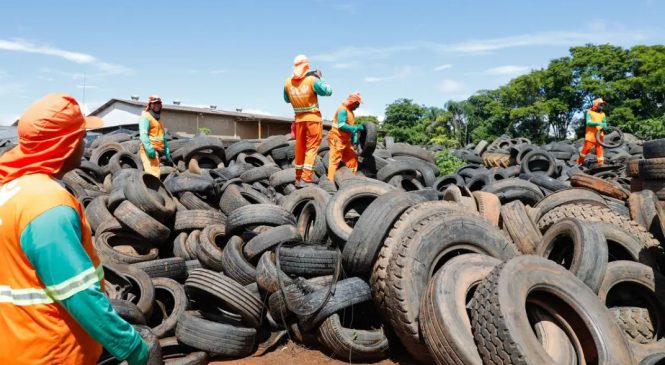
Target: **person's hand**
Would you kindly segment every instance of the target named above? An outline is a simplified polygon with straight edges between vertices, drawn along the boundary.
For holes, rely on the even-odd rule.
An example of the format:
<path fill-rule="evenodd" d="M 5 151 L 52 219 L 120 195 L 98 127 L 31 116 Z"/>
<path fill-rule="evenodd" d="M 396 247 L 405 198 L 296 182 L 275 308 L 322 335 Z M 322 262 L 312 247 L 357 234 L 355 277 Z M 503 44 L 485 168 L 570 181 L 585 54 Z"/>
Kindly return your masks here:
<path fill-rule="evenodd" d="M 315 70 L 313 74 L 315 76 L 318 78 L 321 78 L 322 76 L 322 74 L 320 70 Z"/>
<path fill-rule="evenodd" d="M 604 128 L 608 128 L 606 127 L 608 126 L 606 122 L 602 122 L 604 123 L 601 123 L 601 126 L 604 130 Z"/>
<path fill-rule="evenodd" d="M 146 151 L 147 155 L 150 159 L 154 159 L 156 156 L 156 151 L 152 148 L 151 148 Z"/>
<path fill-rule="evenodd" d="M 352 137 L 352 144 L 356 145 L 357 144 L 358 144 L 359 139 L 359 135 L 358 133 L 354 133 Z"/>
<path fill-rule="evenodd" d="M 166 146 L 165 152 L 165 156 L 167 160 L 172 162 L 172 158 L 170 153 L 170 149 L 167 147 Z"/>
<path fill-rule="evenodd" d="M 357 131 L 364 131 L 365 129 L 364 124 L 361 124 L 357 125 Z"/>

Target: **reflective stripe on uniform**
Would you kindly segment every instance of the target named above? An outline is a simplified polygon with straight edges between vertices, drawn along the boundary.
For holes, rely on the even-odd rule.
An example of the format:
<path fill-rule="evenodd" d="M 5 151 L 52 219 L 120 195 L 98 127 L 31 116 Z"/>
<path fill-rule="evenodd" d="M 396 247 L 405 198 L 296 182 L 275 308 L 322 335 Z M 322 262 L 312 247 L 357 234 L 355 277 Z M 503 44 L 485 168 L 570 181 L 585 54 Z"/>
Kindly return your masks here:
<path fill-rule="evenodd" d="M 313 170 L 314 166 L 310 164 L 304 164 L 303 167 L 304 169 L 309 170 Z"/>
<path fill-rule="evenodd" d="M 303 165 L 296 165 L 298 164 L 294 165 L 294 168 L 297 170 L 301 170 L 303 169 Z"/>
<path fill-rule="evenodd" d="M 43 289 L 35 288 L 14 289 L 8 286 L 0 286 L 0 303 L 11 303 L 19 306 L 41 304 L 48 304 L 52 303 L 56 300 L 61 301 L 66 299 L 102 280 L 104 276 L 103 268 L 101 265 L 96 268 L 90 268 L 73 277 L 55 285 L 49 286 Z"/>
<path fill-rule="evenodd" d="M 298 108 L 294 107 L 293 110 L 297 113 L 314 111 L 319 109 L 319 105 L 317 104 L 314 105 L 306 107 L 302 107 Z"/>

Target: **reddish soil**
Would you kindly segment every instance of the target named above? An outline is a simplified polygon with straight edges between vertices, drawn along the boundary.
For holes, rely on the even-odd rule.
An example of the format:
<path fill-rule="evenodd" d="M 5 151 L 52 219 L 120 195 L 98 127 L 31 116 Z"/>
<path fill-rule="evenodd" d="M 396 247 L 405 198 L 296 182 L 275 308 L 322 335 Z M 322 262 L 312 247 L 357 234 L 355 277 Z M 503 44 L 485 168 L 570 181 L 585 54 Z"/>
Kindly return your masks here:
<path fill-rule="evenodd" d="M 291 365 L 341 365 L 350 363 L 332 358 L 316 349 L 309 349 L 301 346 L 293 342 L 289 342 L 285 345 L 282 345 L 260 357 L 249 357 L 241 359 L 221 361 L 223 360 L 217 360 L 209 363 L 213 365 L 276 365 L 280 364 Z M 379 362 L 371 363 L 374 365 L 409 365 L 414 364 L 409 361 L 388 359 Z M 365 363 L 351 362 L 354 364 L 363 364 Z"/>

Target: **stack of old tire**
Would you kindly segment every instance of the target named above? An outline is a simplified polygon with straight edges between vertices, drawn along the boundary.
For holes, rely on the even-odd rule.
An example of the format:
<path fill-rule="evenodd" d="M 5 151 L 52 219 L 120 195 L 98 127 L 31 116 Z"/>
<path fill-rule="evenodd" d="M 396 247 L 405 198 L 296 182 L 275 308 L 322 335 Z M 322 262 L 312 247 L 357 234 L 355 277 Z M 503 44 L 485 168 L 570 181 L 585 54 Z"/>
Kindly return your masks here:
<path fill-rule="evenodd" d="M 665 139 L 658 139 L 644 142 L 643 149 L 643 159 L 634 159 L 628 162 L 627 172 L 632 178 L 630 187 L 632 191 L 649 190 L 654 191 L 659 200 L 665 200 Z"/>
<path fill-rule="evenodd" d="M 133 324 L 147 326 L 157 339 L 166 364 L 200 364 L 212 357 L 242 357 L 265 352 L 286 337 L 350 362 L 374 361 L 406 352 L 420 363 L 457 364 L 530 364 L 555 363 L 654 364 L 665 358 L 665 315 L 662 268 L 665 215 L 655 193 L 649 190 L 629 192 L 618 179 L 586 167 L 561 166 L 549 160 L 571 160 L 575 156 L 569 144 L 535 147 L 522 140 L 513 144 L 529 161 L 518 165 L 510 161 L 507 167 L 488 167 L 476 161 L 459 170 L 456 176 L 439 176 L 428 151 L 402 143 L 390 143 L 387 149 L 376 143 L 374 126 L 369 124 L 362 145 L 358 175 L 342 167 L 331 182 L 325 177 L 328 147 L 321 145 L 315 168 L 318 184 L 295 189 L 294 142 L 287 136 L 273 136 L 261 142 L 239 141 L 225 147 L 219 139 L 204 136 L 171 140 L 174 165 L 162 167 L 161 179 L 142 173 L 135 157 L 136 136 L 102 136 L 86 153 L 88 160 L 65 178 L 65 186 L 84 203 L 98 253 L 105 267 L 105 289 L 120 314 Z"/>

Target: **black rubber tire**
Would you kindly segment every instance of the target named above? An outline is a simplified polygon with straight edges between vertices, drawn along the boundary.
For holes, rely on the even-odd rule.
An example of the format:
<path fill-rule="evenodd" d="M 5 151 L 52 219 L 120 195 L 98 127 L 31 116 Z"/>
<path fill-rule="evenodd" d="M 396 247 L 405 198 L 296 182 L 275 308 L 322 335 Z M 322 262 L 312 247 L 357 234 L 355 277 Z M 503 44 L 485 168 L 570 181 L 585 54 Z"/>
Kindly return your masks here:
<path fill-rule="evenodd" d="M 530 182 L 515 178 L 510 178 L 495 182 L 483 188 L 482 191 L 490 192 L 496 194 L 499 198 L 502 204 L 504 204 L 516 200 L 522 201 L 525 205 L 529 205 L 533 206 L 543 199 L 544 195 L 538 186 Z"/>
<path fill-rule="evenodd" d="M 524 254 L 515 258 L 495 268 L 475 291 L 471 308 L 472 330 L 483 364 L 543 364 L 551 362 L 551 357 L 540 344 L 528 320 L 526 313 L 526 304 L 528 298 L 542 308 L 554 313 L 574 331 L 588 352 L 579 354 L 584 361 L 613 365 L 633 363 L 631 351 L 617 326 L 611 321 L 611 317 L 601 301 L 588 287 L 563 268 L 549 260 Z"/>
<path fill-rule="evenodd" d="M 536 224 L 532 221 L 527 212 L 523 203 L 519 201 L 513 201 L 500 207 L 502 225 L 502 229 L 508 234 L 519 251 L 523 254 L 533 254 L 540 243 L 543 237 Z"/>
<path fill-rule="evenodd" d="M 119 299 L 110 299 L 109 301 L 114 311 L 116 311 L 120 317 L 129 323 L 133 325 L 139 324 L 144 325 L 146 324 L 146 320 L 145 316 L 137 306 L 133 303 L 127 300 Z"/>
<path fill-rule="evenodd" d="M 650 326 L 640 328 L 630 327 L 626 325 L 622 326 L 623 332 L 636 354 L 642 353 L 656 349 L 665 350 L 665 342 L 663 338 L 665 334 L 665 295 L 661 289 L 660 285 L 665 280 L 665 276 L 649 267 L 636 262 L 624 261 L 615 261 L 608 265 L 604 280 L 597 297 L 609 308 L 635 306 L 646 310 L 650 319 Z"/>
<path fill-rule="evenodd" d="M 159 253 L 159 249 L 150 246 L 143 243 L 141 238 L 129 232 L 119 231 L 107 231 L 103 232 L 98 232 L 93 241 L 93 244 L 100 259 L 104 264 L 130 264 L 153 260 L 157 258 Z M 116 246 L 131 246 L 133 250 L 128 251 L 113 248 Z"/>
<path fill-rule="evenodd" d="M 152 312 L 154 299 L 155 298 L 154 287 L 151 279 L 146 273 L 141 270 L 128 265 L 116 264 L 104 264 L 105 268 L 105 277 L 106 275 L 107 267 L 119 275 L 130 284 L 130 290 L 122 294 L 122 297 L 117 297 L 114 299 L 131 299 L 131 302 L 135 304 L 144 315 L 148 318 Z M 105 285 L 109 285 L 108 281 Z"/>
<path fill-rule="evenodd" d="M 242 140 L 232 144 L 226 148 L 225 154 L 227 164 L 236 159 L 237 156 L 241 153 L 249 153 L 256 152 L 256 147 L 255 143 L 247 141 Z"/>
<path fill-rule="evenodd" d="M 175 215 L 174 231 L 178 232 L 204 229 L 206 227 L 211 225 L 224 224 L 226 217 L 220 211 L 214 210 L 189 210 L 185 211 L 178 211 Z"/>
<path fill-rule="evenodd" d="M 665 157 L 665 139 L 653 139 L 655 140 L 645 141 L 643 145 L 643 156 L 645 159 L 660 158 Z"/>
<path fill-rule="evenodd" d="M 387 321 L 388 317 L 385 300 L 388 290 L 386 281 L 391 258 L 394 250 L 400 243 L 404 233 L 408 232 L 413 226 L 420 225 L 420 221 L 428 221 L 433 215 L 440 219 L 444 216 L 456 212 L 464 212 L 465 208 L 459 204 L 445 201 L 434 201 L 421 203 L 407 209 L 399 218 L 395 223 L 388 235 L 384 240 L 378 256 L 374 263 L 370 278 L 370 282 L 374 304 L 382 316 Z"/>
<path fill-rule="evenodd" d="M 292 247 L 282 247 L 278 252 L 281 270 L 287 274 L 301 276 L 309 278 L 328 275 L 332 275 L 335 271 L 338 260 L 341 259 L 337 251 L 323 246 L 313 245 L 299 245 Z"/>
<path fill-rule="evenodd" d="M 371 156 L 374 152 L 376 148 L 378 135 L 377 127 L 374 123 L 370 122 L 363 123 L 364 129 L 360 133 L 359 138 L 359 155 L 364 157 Z"/>
<path fill-rule="evenodd" d="M 371 300 L 371 294 L 369 286 L 365 281 L 359 278 L 351 278 L 338 281 L 335 285 L 335 294 L 330 296 L 329 299 L 321 309 L 309 317 L 297 316 L 299 324 L 303 331 L 309 331 L 317 327 L 324 320 L 334 313 L 351 306 Z M 310 312 L 314 309 L 320 307 L 329 290 L 326 286 L 307 295 L 298 302 L 298 310 L 305 312 Z"/>
<path fill-rule="evenodd" d="M 542 150 L 533 150 L 525 155 L 521 163 L 522 171 L 528 174 L 544 174 L 548 176 L 553 176 L 556 170 L 556 163 L 554 158 L 549 152 Z M 536 169 L 535 168 L 536 161 L 546 161 L 546 165 Z M 544 160 L 538 160 L 537 157 L 544 158 Z"/>
<path fill-rule="evenodd" d="M 85 208 L 85 214 L 92 231 L 96 232 L 98 227 L 104 222 L 111 220 L 115 220 L 114 216 L 110 213 L 107 207 L 108 201 L 108 196 L 100 196 L 93 199 L 91 203 Z"/>
<path fill-rule="evenodd" d="M 191 312 L 187 311 L 180 316 L 176 329 L 176 336 L 179 341 L 194 348 L 215 354 L 231 357 L 243 357 L 251 354 L 255 344 L 256 338 L 256 330 L 252 328 L 247 328 L 221 323 L 214 322 L 201 318 Z"/>
<path fill-rule="evenodd" d="M 422 221 L 418 226 L 410 227 L 407 232 L 402 233 L 403 238 L 392 251 L 386 282 L 388 290 L 385 297 L 388 319 L 401 341 L 412 356 L 421 361 L 429 359 L 429 355 L 421 336 L 419 328 L 419 310 L 422 295 L 429 280 L 437 268 L 442 266 L 452 256 L 469 253 L 479 253 L 505 260 L 519 254 L 512 242 L 497 228 L 481 217 L 464 214 L 451 213 L 442 218 L 434 214 L 431 219 Z"/>
<path fill-rule="evenodd" d="M 347 241 L 353 229 L 345 220 L 346 209 L 355 203 L 368 204 L 360 209 L 365 209 L 377 197 L 395 189 L 395 188 L 387 184 L 377 184 L 373 183 L 369 184 L 360 183 L 358 184 L 351 184 L 342 186 L 334 196 L 329 201 L 326 208 L 326 220 L 332 237 L 337 239 L 343 242 Z"/>
<path fill-rule="evenodd" d="M 629 213 L 631 218 L 657 237 L 662 238 L 665 232 L 665 210 L 659 203 L 658 199 L 653 191 L 647 190 L 643 190 L 643 191 L 631 193 L 628 199 Z"/>
<path fill-rule="evenodd" d="M 495 182 L 493 175 L 489 173 L 484 173 L 482 174 L 478 174 L 474 176 L 466 182 L 466 187 L 472 192 L 481 190 L 486 186 L 490 185 Z"/>
<path fill-rule="evenodd" d="M 176 208 L 175 200 L 171 194 L 157 177 L 147 173 L 133 174 L 129 176 L 127 183 L 123 189 L 126 199 L 133 203 L 138 208 L 161 222 L 167 221 L 175 214 Z"/>
<path fill-rule="evenodd" d="M 553 192 L 561 190 L 570 188 L 570 184 L 561 181 L 542 174 L 524 174 L 523 179 L 533 183 L 546 190 Z M 522 175 L 519 176 L 522 177 Z"/>
<path fill-rule="evenodd" d="M 278 166 L 274 165 L 265 165 L 260 167 L 256 167 L 241 174 L 239 178 L 244 182 L 250 184 L 256 182 L 256 181 L 267 180 L 271 177 L 272 174 L 282 171 Z"/>
<path fill-rule="evenodd" d="M 216 209 L 198 196 L 194 193 L 187 191 L 181 194 L 179 198 L 179 202 L 185 207 L 189 210 L 189 209 L 194 210 L 216 210 Z"/>
<path fill-rule="evenodd" d="M 132 264 L 132 266 L 142 270 L 152 278 L 168 278 L 176 280 L 183 279 L 187 276 L 187 270 L 185 260 L 179 257 L 173 257 L 169 258 L 166 258 L 142 262 Z"/>
<path fill-rule="evenodd" d="M 470 296 L 483 279 L 501 262 L 489 256 L 469 254 L 452 259 L 438 271 L 436 275 L 430 280 L 421 302 L 420 310 L 422 334 L 430 353 L 437 364 L 462 365 L 481 365 L 482 361 L 476 347 L 471 329 L 471 320 L 467 312 Z"/>
<path fill-rule="evenodd" d="M 226 244 L 222 252 L 221 260 L 224 273 L 229 277 L 243 285 L 248 285 L 256 281 L 256 268 L 243 256 L 242 252 L 243 240 L 237 236 L 233 236 Z"/>
<path fill-rule="evenodd" d="M 433 187 L 440 192 L 444 191 L 448 185 L 466 186 L 466 184 L 463 177 L 458 174 L 449 174 L 451 175 L 440 176 L 435 182 Z"/>
<path fill-rule="evenodd" d="M 241 207 L 231 212 L 228 216 L 226 222 L 226 229 L 227 235 L 241 234 L 244 230 L 254 226 L 259 226 L 263 225 L 268 226 L 291 225 L 296 225 L 295 217 L 288 211 L 281 207 L 267 204 L 255 204 Z"/>
<path fill-rule="evenodd" d="M 196 256 L 203 267 L 209 269 L 220 272 L 224 267 L 222 258 L 223 254 L 223 249 L 227 243 L 227 238 L 225 235 L 225 225 L 219 224 L 214 225 L 209 225 L 202 230 L 199 239 L 199 243 L 196 247 Z"/>
<path fill-rule="evenodd" d="M 546 197 L 536 204 L 534 208 L 536 208 L 532 217 L 535 222 L 539 221 L 541 217 L 553 209 L 566 204 L 590 204 L 594 205 L 607 206 L 607 203 L 601 195 L 591 190 L 578 188 L 570 188 L 555 192 L 546 196 Z"/>
<path fill-rule="evenodd" d="M 541 232 L 545 231 L 553 224 L 564 218 L 569 217 L 576 218 L 588 222 L 601 222 L 613 224 L 628 233 L 634 236 L 647 248 L 658 248 L 660 244 L 645 228 L 629 218 L 619 214 L 604 206 L 583 203 L 581 204 L 569 204 L 557 207 L 544 214 L 538 221 L 538 225 Z"/>
<path fill-rule="evenodd" d="M 324 244 L 327 242 L 328 232 L 327 222 L 325 216 L 326 206 L 319 201 L 315 200 L 310 200 L 302 208 L 298 217 L 296 227 L 302 238 L 302 241 L 312 244 Z"/>
<path fill-rule="evenodd" d="M 273 252 L 265 252 L 259 260 L 256 269 L 256 281 L 259 287 L 260 288 L 270 294 L 272 294 L 279 291 L 278 272 L 275 263 L 275 257 Z M 285 286 L 289 286 L 293 280 L 283 272 L 280 272 L 282 282 Z"/>
<path fill-rule="evenodd" d="M 244 286 L 230 278 L 216 272 L 204 269 L 198 269 L 191 272 L 185 284 L 185 289 L 190 298 L 199 298 L 204 302 L 212 304 L 217 303 L 221 307 L 241 316 L 244 323 L 253 328 L 258 328 L 261 324 L 263 304 L 260 299 L 256 297 L 247 289 Z"/>
<path fill-rule="evenodd" d="M 574 218 L 568 218 L 560 221 L 548 228 L 541 242 L 537 247 L 535 254 L 553 261 L 563 266 L 581 280 L 593 291 L 597 293 L 603 280 L 608 262 L 608 247 L 604 235 L 593 226 Z"/>
<path fill-rule="evenodd" d="M 166 313 L 167 317 L 162 319 L 159 324 L 154 324 L 151 328 L 154 334 L 160 339 L 171 335 L 174 333 L 179 317 L 189 308 L 189 302 L 184 289 L 182 285 L 175 280 L 161 277 L 152 280 L 155 291 L 155 300 L 170 306 L 170 313 Z M 153 317 L 155 314 L 155 310 L 153 310 Z"/>
<path fill-rule="evenodd" d="M 344 247 L 342 257 L 345 270 L 351 275 L 365 275 L 369 273 L 384 240 L 394 223 L 405 210 L 416 204 L 426 201 L 425 197 L 403 192 L 388 192 L 372 202 L 358 220 Z"/>
<path fill-rule="evenodd" d="M 134 169 L 142 171 L 143 169 L 143 165 L 138 155 L 134 154 L 128 152 L 123 150 L 124 151 L 119 151 L 111 157 L 108 163 L 105 168 L 109 173 L 114 174 L 123 169 Z"/>
<path fill-rule="evenodd" d="M 93 150 L 89 161 L 102 168 L 108 165 L 110 160 L 113 155 L 121 151 L 124 151 L 124 148 L 118 143 L 114 142 L 104 143 Z"/>
<path fill-rule="evenodd" d="M 130 202 L 125 200 L 116 208 L 113 214 L 118 221 L 146 240 L 151 243 L 160 243 L 167 239 L 170 235 L 170 231 L 169 228 L 147 214 Z"/>
<path fill-rule="evenodd" d="M 619 227 L 609 223 L 592 223 L 593 227 L 601 232 L 605 238 L 608 248 L 608 262 L 623 260 L 638 262 L 653 268 L 659 271 L 659 258 L 663 251 L 658 247 L 647 248 L 636 237 Z"/>
<path fill-rule="evenodd" d="M 259 234 L 247 242 L 242 249 L 244 255 L 248 261 L 253 261 L 256 259 L 266 251 L 271 250 L 281 243 L 299 243 L 303 241 L 302 236 L 295 226 L 291 225 L 283 225 L 271 229 L 265 232 Z"/>
<path fill-rule="evenodd" d="M 278 161 L 283 160 L 288 161 L 292 161 L 295 156 L 295 141 L 291 141 L 288 146 L 277 148 L 271 151 L 270 155 L 272 156 L 274 160 Z"/>
<path fill-rule="evenodd" d="M 162 354 L 164 361 L 164 365 L 204 365 L 208 364 L 208 354 L 203 351 L 197 351 L 191 352 L 193 349 L 179 342 L 175 336 L 164 338 L 159 340 L 159 344 L 162 350 Z"/>
<path fill-rule="evenodd" d="M 331 351 L 332 355 L 342 360 L 357 362 L 360 361 L 366 362 L 373 361 L 377 361 L 388 357 L 389 345 L 388 339 L 385 334 L 382 328 L 370 330 L 357 329 L 344 327 L 341 322 L 339 314 L 335 313 L 322 322 L 317 331 L 317 337 L 322 345 Z"/>
<path fill-rule="evenodd" d="M 265 139 L 260 143 L 256 147 L 256 151 L 261 154 L 266 155 L 276 148 L 285 147 L 289 145 L 288 137 L 281 135 L 275 135 L 269 137 Z"/>
<path fill-rule="evenodd" d="M 276 188 L 281 187 L 285 185 L 292 184 L 295 182 L 295 168 L 290 168 L 282 170 L 273 173 L 269 178 L 269 182 L 272 187 Z"/>
<path fill-rule="evenodd" d="M 232 184 L 227 186 L 222 195 L 219 203 L 221 211 L 228 216 L 232 212 L 237 209 L 252 204 L 243 197 L 242 193 L 242 189 L 239 185 Z"/>
<path fill-rule="evenodd" d="M 430 152 L 422 148 L 403 143 L 395 143 L 388 147 L 387 148 L 392 156 L 412 156 L 418 158 L 422 160 L 431 162 L 435 163 L 434 159 Z"/>

